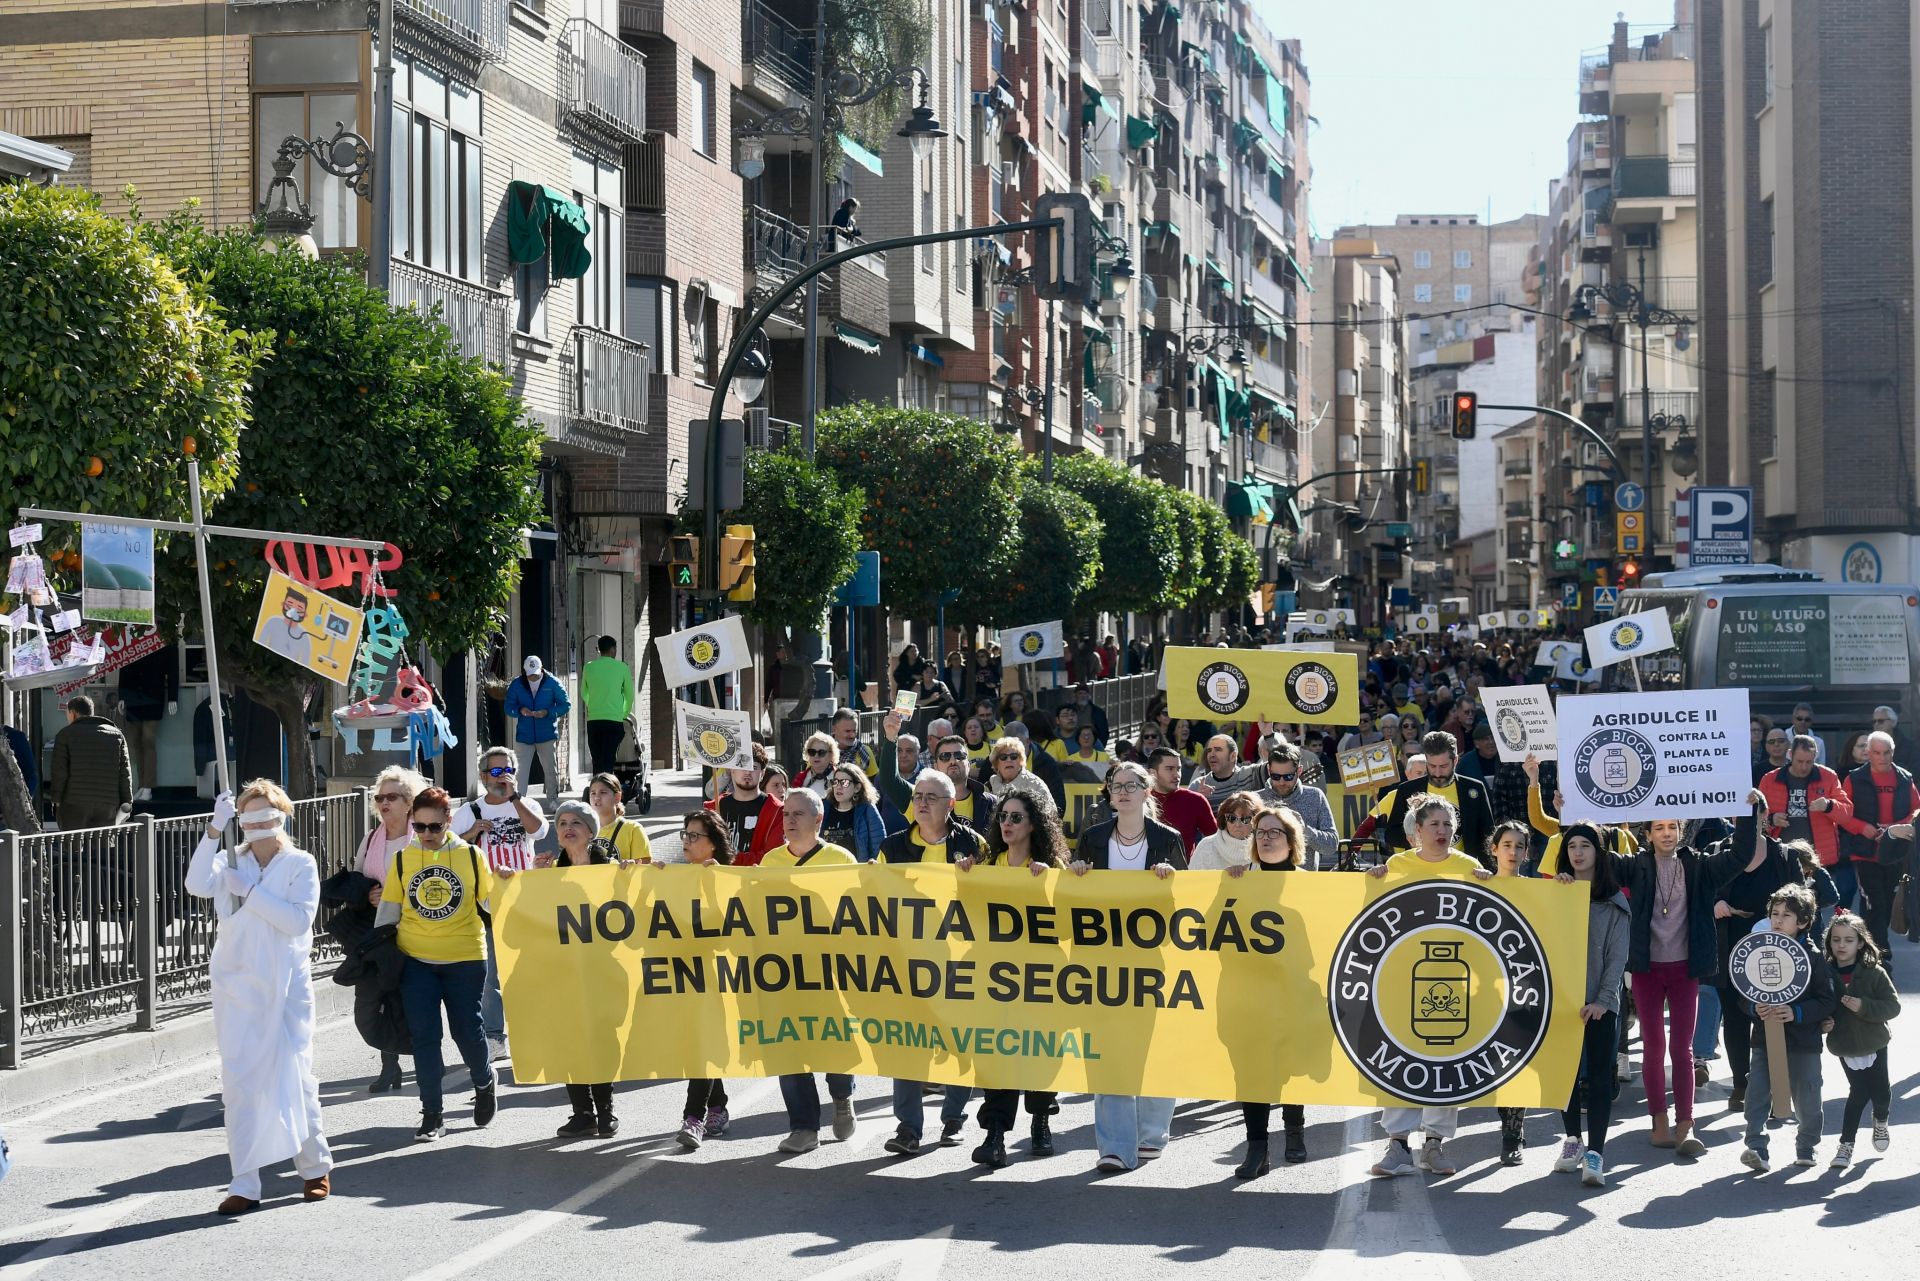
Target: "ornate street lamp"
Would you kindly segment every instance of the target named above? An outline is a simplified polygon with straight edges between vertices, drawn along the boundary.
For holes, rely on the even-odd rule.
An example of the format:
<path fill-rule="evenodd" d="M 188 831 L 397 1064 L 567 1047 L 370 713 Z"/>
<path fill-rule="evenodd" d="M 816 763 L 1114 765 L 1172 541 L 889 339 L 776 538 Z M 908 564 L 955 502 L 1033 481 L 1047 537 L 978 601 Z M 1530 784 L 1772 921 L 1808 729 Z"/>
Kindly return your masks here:
<path fill-rule="evenodd" d="M 303 198 L 294 170 L 301 159 L 310 159 L 328 173 L 345 181 L 349 189 L 364 199 L 371 199 L 374 156 L 365 138 L 336 121 L 335 135 L 325 140 L 290 136 L 282 140 L 273 162 L 273 177 L 257 211 L 262 234 L 276 243 L 287 244 L 309 258 L 318 257 L 318 248 L 310 233 L 315 219 Z"/>

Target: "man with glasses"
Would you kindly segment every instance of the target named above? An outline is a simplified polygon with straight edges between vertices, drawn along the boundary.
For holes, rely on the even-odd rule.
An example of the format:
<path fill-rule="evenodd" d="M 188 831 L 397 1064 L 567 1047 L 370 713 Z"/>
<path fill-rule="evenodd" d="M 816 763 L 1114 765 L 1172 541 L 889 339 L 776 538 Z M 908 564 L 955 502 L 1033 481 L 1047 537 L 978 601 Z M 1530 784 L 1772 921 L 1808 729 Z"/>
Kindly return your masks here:
<path fill-rule="evenodd" d="M 1893 744 L 1893 763 L 1912 774 L 1920 767 L 1920 760 L 1917 760 L 1913 741 L 1898 730 L 1899 718 L 1898 710 L 1890 706 L 1883 705 L 1875 708 L 1872 715 L 1872 727 L 1875 732 L 1887 734 Z"/>
<path fill-rule="evenodd" d="M 1254 799 L 1265 807 L 1284 807 L 1299 817 L 1307 832 L 1307 848 L 1297 860 L 1302 869 L 1314 870 L 1332 865 L 1337 858 L 1339 837 L 1330 805 L 1322 788 L 1301 782 L 1302 755 L 1292 744 L 1280 744 L 1269 751 L 1266 769 L 1266 786 L 1254 793 Z"/>
<path fill-rule="evenodd" d="M 970 868 L 986 847 L 978 832 L 953 817 L 955 790 L 952 778 L 941 771 L 928 771 L 915 781 L 909 797 L 913 825 L 882 842 L 879 861 L 889 864 L 957 864 Z M 915 1155 L 920 1151 L 924 1114 L 922 1095 L 925 1082 L 896 1080 L 893 1086 L 893 1110 L 898 1129 L 883 1145 L 885 1150 L 896 1155 Z M 955 1146 L 965 1123 L 965 1108 L 971 1092 L 969 1087 L 946 1086 L 942 1109 L 941 1146 Z"/>
<path fill-rule="evenodd" d="M 481 796 L 462 805 L 452 816 L 453 829 L 484 856 L 493 871 L 511 874 L 534 867 L 535 845 L 548 831 L 548 821 L 541 809 L 527 801 L 518 789 L 516 754 L 505 747 L 489 748 L 477 761 L 484 791 Z M 491 922 L 486 925 L 486 956 L 481 1008 L 482 1025 L 493 1061 L 507 1056 L 506 1032 Z"/>
<path fill-rule="evenodd" d="M 1765 776 L 1786 767 L 1790 737 L 1784 728 L 1775 727 L 1767 730 L 1763 742 L 1763 757 L 1754 765 L 1753 782 L 1756 787 Z"/>
<path fill-rule="evenodd" d="M 1814 712 L 1810 703 L 1802 702 L 1795 705 L 1792 711 L 1792 734 L 1796 736 L 1803 735 L 1812 737 L 1816 747 L 1815 763 L 1824 766 L 1828 764 L 1827 753 L 1827 745 L 1824 738 L 1814 732 Z"/>
<path fill-rule="evenodd" d="M 979 833 L 987 832 L 994 806 L 994 798 L 985 784 L 973 778 L 969 772 L 970 758 L 965 739 L 950 733 L 933 742 L 932 768 L 947 777 L 954 785 L 953 816 Z M 888 768 L 888 753 L 881 752 L 881 773 L 876 781 L 882 795 L 913 823 L 911 788 L 927 771 L 910 778 Z M 900 741 L 906 737 L 900 734 L 901 718 L 890 713 L 882 722 L 882 735 L 890 741 Z M 993 764 L 995 746 L 989 753 L 988 764 Z M 1024 764 L 1024 753 L 1018 756 L 1019 763 Z"/>
<path fill-rule="evenodd" d="M 1362 710 L 1359 715 L 1357 728 L 1343 736 L 1339 741 L 1337 751 L 1345 752 L 1364 745 L 1383 741 L 1384 735 L 1376 729 L 1376 717 L 1371 711 Z"/>

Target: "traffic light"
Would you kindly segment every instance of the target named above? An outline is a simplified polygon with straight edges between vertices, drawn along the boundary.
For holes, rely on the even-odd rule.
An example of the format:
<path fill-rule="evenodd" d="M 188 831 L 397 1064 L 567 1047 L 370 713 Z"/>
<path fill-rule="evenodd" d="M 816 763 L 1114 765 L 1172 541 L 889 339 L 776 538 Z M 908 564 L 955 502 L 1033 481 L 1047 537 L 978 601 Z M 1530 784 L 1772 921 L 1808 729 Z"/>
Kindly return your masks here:
<path fill-rule="evenodd" d="M 1270 617 L 1274 612 L 1277 590 L 1275 583 L 1262 583 L 1259 587 L 1259 592 L 1261 603 L 1261 612 L 1263 616 Z"/>
<path fill-rule="evenodd" d="M 1451 398 L 1451 434 L 1455 439 L 1470 440 L 1475 438 L 1477 425 L 1477 393 L 1469 391 L 1456 391 Z"/>
<path fill-rule="evenodd" d="M 1413 465 L 1413 492 L 1418 495 L 1428 495 L 1431 490 L 1431 461 L 1426 459 L 1415 459 Z"/>
<path fill-rule="evenodd" d="M 1631 587 L 1638 582 L 1642 570 L 1637 560 L 1628 559 L 1621 563 L 1619 571 L 1620 586 Z"/>
<path fill-rule="evenodd" d="M 698 537 L 686 535 L 675 535 L 670 537 L 669 559 L 670 583 L 673 588 L 690 591 L 696 589 L 700 541 Z"/>
<path fill-rule="evenodd" d="M 1056 231 L 1043 228 L 1037 235 L 1034 286 L 1038 298 L 1083 303 L 1094 301 L 1095 271 L 1095 246 L 1092 227 L 1093 213 L 1089 197 L 1082 193 L 1048 193 L 1037 200 L 1032 217 L 1037 220 L 1059 219 L 1063 225 Z"/>
<path fill-rule="evenodd" d="M 752 525 L 728 525 L 722 540 L 718 572 L 719 579 L 718 588 L 731 600 L 743 602 L 752 601 L 755 596 L 755 533 Z"/>

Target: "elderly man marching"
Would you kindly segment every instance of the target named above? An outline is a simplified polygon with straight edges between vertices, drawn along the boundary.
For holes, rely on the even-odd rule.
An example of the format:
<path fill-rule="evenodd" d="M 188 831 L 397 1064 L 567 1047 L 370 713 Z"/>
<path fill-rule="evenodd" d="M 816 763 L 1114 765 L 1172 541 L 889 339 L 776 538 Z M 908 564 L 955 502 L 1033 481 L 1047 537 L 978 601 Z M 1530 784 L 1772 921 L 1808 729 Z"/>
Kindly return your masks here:
<path fill-rule="evenodd" d="M 304 1182 L 303 1197 L 312 1202 L 329 1197 L 332 1157 L 323 1132 L 318 1085 L 313 1066 L 314 1001 L 309 958 L 320 883 L 314 858 L 295 846 L 285 830 L 294 808 L 284 791 L 271 781 L 257 780 L 247 785 L 237 800 L 225 793 L 216 801 L 213 818 L 193 854 L 184 880 L 188 893 L 212 900 L 219 924 L 209 969 L 232 1180 L 217 1212 L 232 1216 L 256 1209 L 262 1200 L 262 1168 L 291 1158 Z M 234 849 L 221 849 L 225 827 L 238 814 L 244 844 Z"/>

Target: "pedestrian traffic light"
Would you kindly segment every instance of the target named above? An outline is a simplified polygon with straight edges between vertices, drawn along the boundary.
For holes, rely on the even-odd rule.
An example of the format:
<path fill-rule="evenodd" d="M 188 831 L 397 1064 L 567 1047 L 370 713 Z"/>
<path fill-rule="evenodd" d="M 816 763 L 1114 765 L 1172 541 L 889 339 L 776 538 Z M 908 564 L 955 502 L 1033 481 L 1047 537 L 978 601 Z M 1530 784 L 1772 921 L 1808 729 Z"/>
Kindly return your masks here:
<path fill-rule="evenodd" d="M 755 533 L 752 525 L 727 525 L 721 544 L 721 555 L 718 567 L 719 588 L 730 600 L 744 602 L 755 599 Z"/>
<path fill-rule="evenodd" d="M 1094 301 L 1094 271 L 1095 249 L 1092 226 L 1093 214 L 1089 197 L 1082 193 L 1046 193 L 1036 203 L 1033 216 L 1036 220 L 1058 219 L 1062 224 L 1058 229 L 1042 228 L 1035 237 L 1036 259 L 1033 275 L 1036 294 L 1042 299 L 1086 303 Z"/>
<path fill-rule="evenodd" d="M 1456 391 L 1451 398 L 1451 434 L 1455 439 L 1470 440 L 1475 438 L 1477 425 L 1477 393 L 1466 391 Z"/>
<path fill-rule="evenodd" d="M 1637 583 L 1641 573 L 1641 568 L 1637 560 L 1628 559 L 1621 563 L 1619 572 L 1620 586 L 1631 586 Z"/>
<path fill-rule="evenodd" d="M 1426 459 L 1416 459 L 1413 464 L 1413 492 L 1418 495 L 1428 495 L 1431 490 L 1431 461 Z"/>
<path fill-rule="evenodd" d="M 669 562 L 671 586 L 681 590 L 694 590 L 697 584 L 696 567 L 699 561 L 699 538 L 687 535 L 670 536 Z"/>

